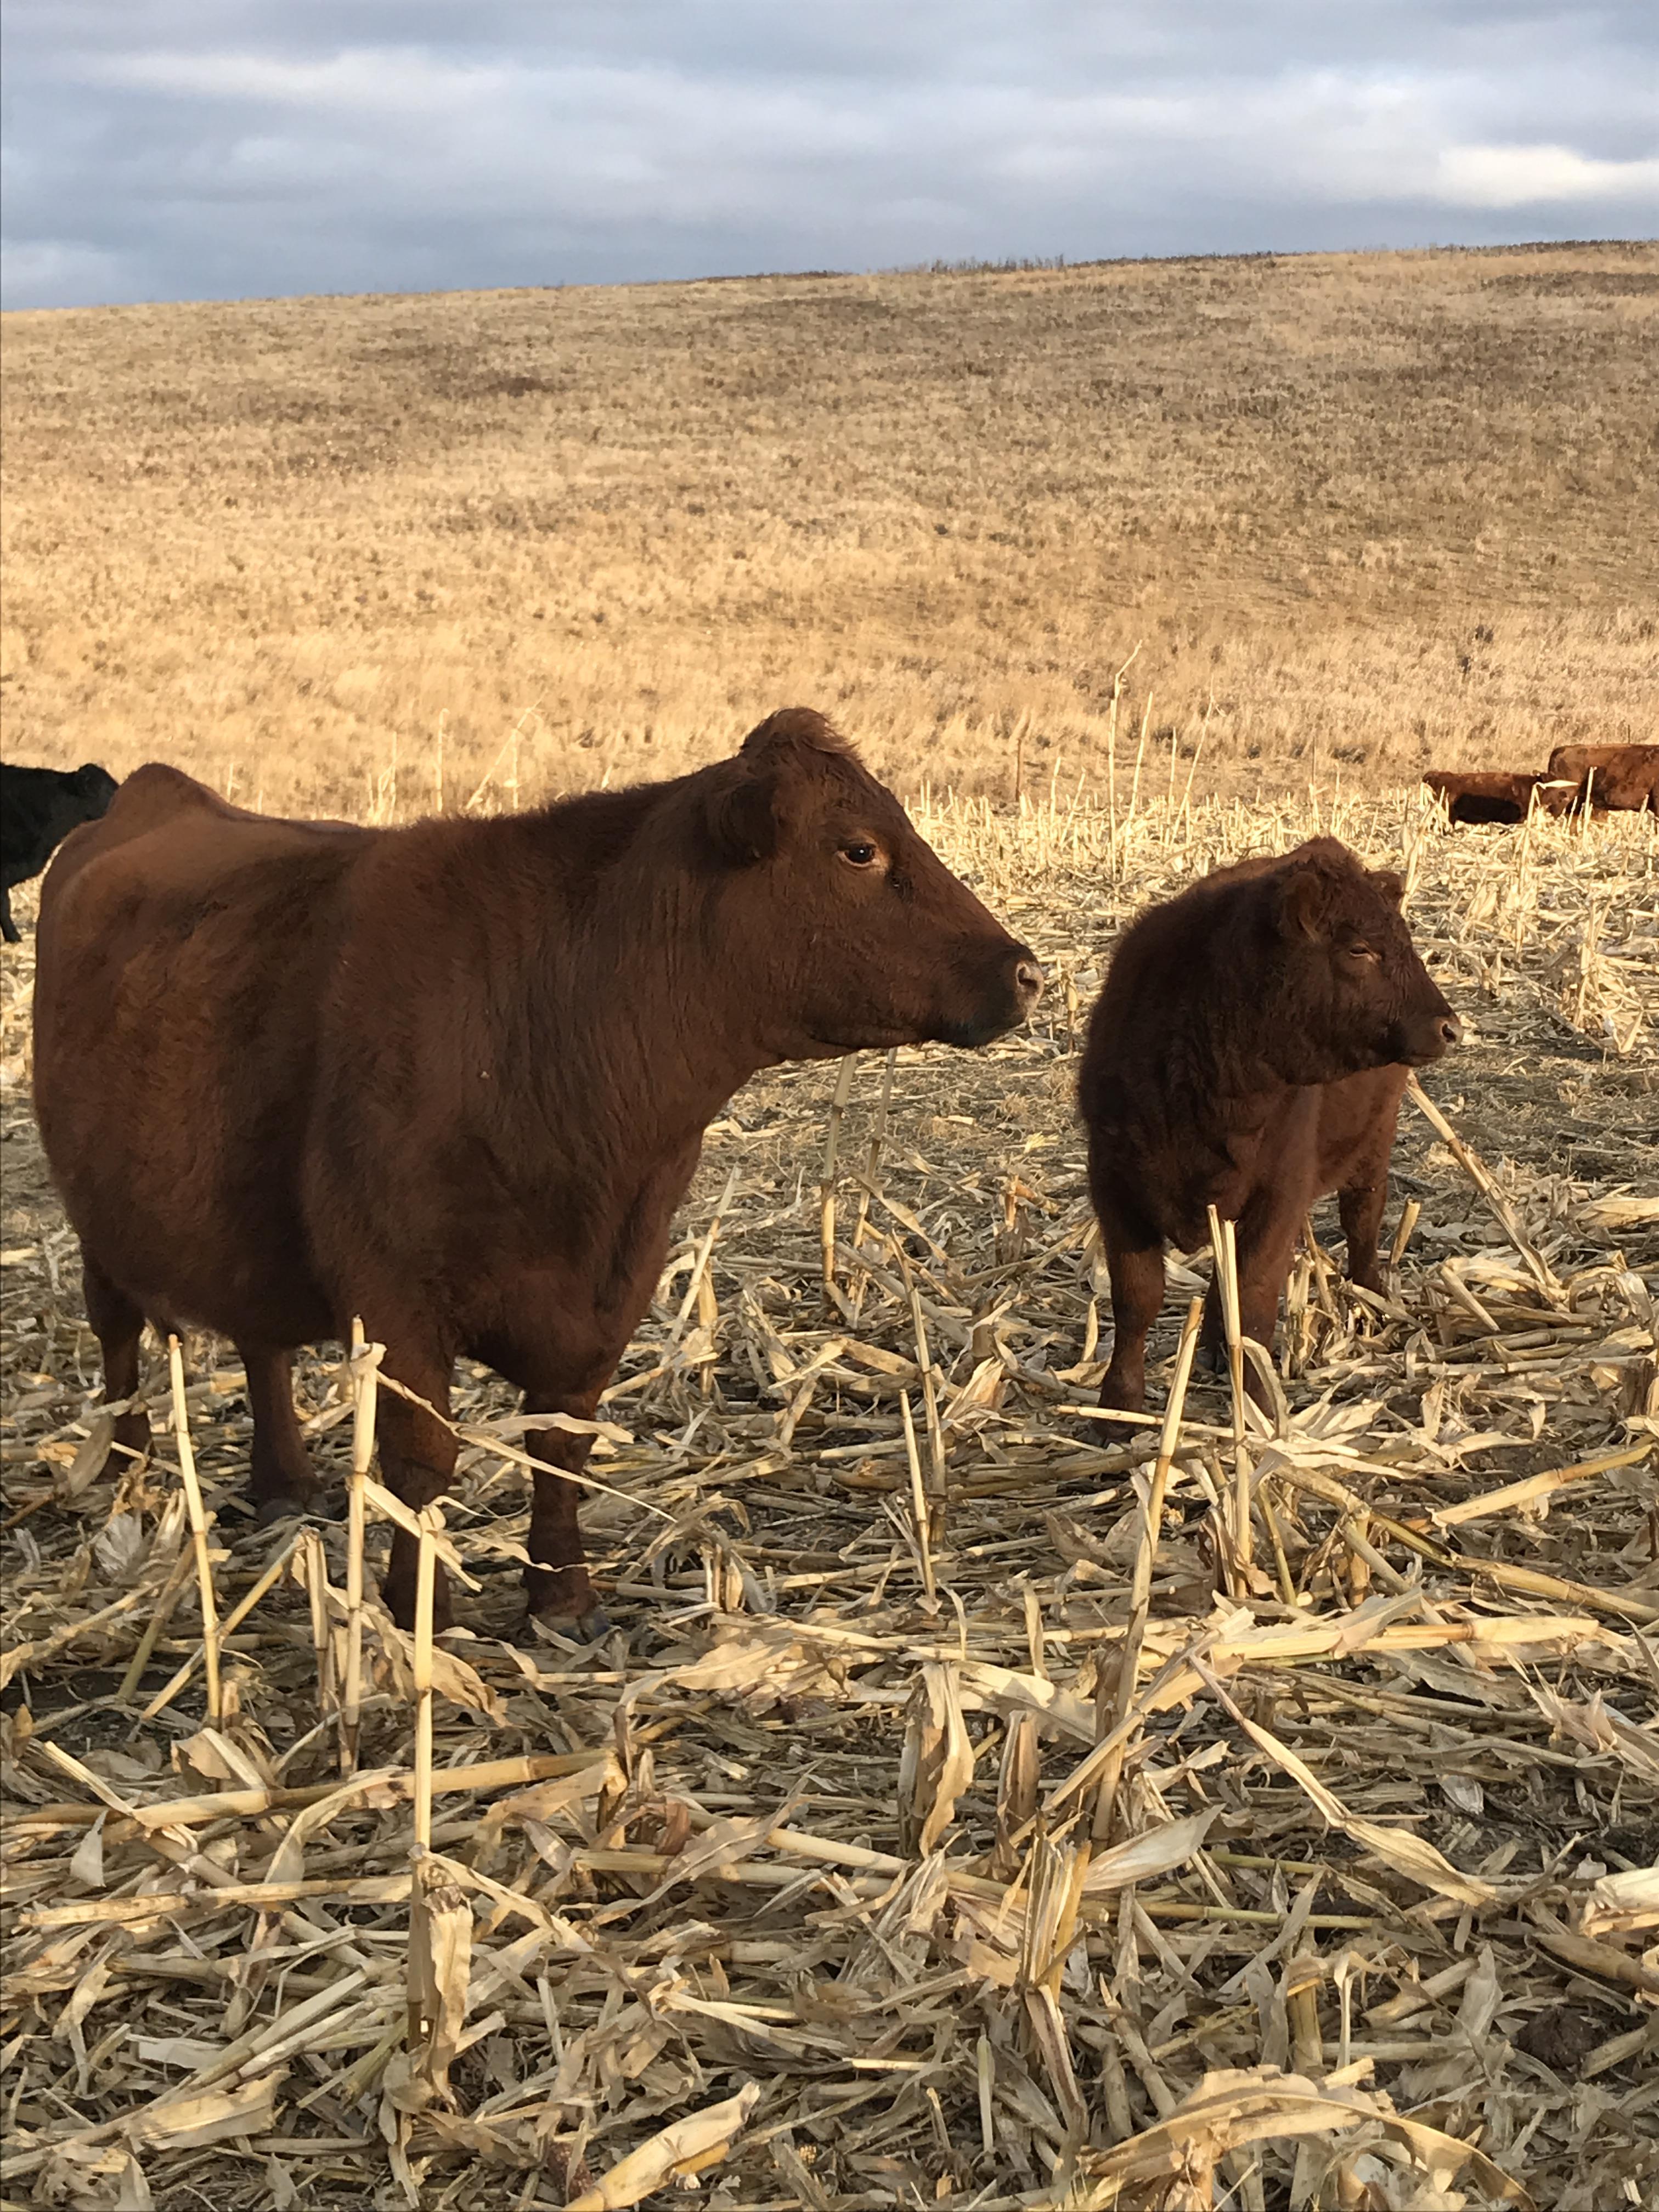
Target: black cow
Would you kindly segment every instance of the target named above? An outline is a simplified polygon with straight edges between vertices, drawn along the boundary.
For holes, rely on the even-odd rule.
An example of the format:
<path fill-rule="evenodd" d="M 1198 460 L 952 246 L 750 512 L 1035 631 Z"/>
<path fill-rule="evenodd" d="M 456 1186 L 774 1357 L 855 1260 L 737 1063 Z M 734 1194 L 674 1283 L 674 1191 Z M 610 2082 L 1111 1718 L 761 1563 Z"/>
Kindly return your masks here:
<path fill-rule="evenodd" d="M 0 934 L 7 943 L 19 943 L 21 934 L 12 917 L 9 896 L 13 887 L 38 875 L 70 830 L 103 816 L 118 786 L 103 767 L 88 763 L 72 772 L 0 763 Z"/>

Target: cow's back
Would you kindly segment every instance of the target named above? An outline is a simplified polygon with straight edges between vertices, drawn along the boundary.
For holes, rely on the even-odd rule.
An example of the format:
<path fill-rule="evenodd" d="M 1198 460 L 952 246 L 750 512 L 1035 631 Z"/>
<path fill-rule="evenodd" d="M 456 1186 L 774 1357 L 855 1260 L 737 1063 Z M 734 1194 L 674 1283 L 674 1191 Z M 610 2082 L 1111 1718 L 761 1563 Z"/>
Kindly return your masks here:
<path fill-rule="evenodd" d="M 1156 1068 L 1164 1082 L 1179 1085 L 1180 1073 L 1163 1061 L 1164 1010 L 1196 969 L 1211 969 L 1224 962 L 1247 969 L 1257 937 L 1261 893 L 1254 887 L 1283 865 L 1276 856 L 1255 856 L 1216 871 L 1171 899 L 1152 905 L 1133 921 L 1114 949 L 1084 1054 L 1085 1094 L 1097 1087 L 1135 1090 Z"/>
<path fill-rule="evenodd" d="M 270 819 L 234 808 L 175 769 L 151 765 L 128 779 L 106 816 L 67 838 L 42 884 L 35 996 L 35 1101 L 44 1144 L 70 1217 L 88 1253 L 147 1312 L 294 1342 L 326 1332 L 306 1266 L 296 1195 L 316 1056 L 316 1012 L 333 956 L 344 879 L 376 832 Z M 182 1250 L 179 1222 L 194 1224 Z"/>
<path fill-rule="evenodd" d="M 1577 787 L 1576 803 L 1583 803 L 1587 781 L 1589 802 L 1595 806 L 1640 810 L 1649 806 L 1659 811 L 1659 744 L 1620 744 L 1617 745 L 1571 745 L 1555 748 L 1551 756 L 1548 774 L 1553 778 L 1569 780 Z"/>

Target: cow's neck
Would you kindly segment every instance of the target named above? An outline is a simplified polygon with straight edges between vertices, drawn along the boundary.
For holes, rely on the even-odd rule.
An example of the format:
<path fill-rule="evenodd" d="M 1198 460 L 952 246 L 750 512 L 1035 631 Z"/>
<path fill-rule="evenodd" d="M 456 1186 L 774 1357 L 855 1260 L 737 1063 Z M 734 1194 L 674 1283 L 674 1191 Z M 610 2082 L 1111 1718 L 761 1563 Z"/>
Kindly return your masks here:
<path fill-rule="evenodd" d="M 647 1177 L 699 1145 L 704 1130 L 742 1084 L 776 1058 L 759 1036 L 741 962 L 684 896 L 658 888 L 633 902 L 611 902 L 598 925 L 556 919 L 535 965 L 523 1050 L 544 1125 L 573 1167 L 586 1159 L 597 1171 L 626 1165 L 625 1180 Z"/>

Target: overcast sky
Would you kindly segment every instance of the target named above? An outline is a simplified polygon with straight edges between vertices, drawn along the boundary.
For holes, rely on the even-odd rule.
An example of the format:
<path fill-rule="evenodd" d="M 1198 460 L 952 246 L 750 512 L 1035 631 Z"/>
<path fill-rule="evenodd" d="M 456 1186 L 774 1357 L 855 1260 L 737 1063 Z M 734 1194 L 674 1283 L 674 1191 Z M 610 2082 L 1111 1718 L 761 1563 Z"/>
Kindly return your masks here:
<path fill-rule="evenodd" d="M 1659 234 L 1659 7 L 1641 0 L 8 0 L 4 9 L 3 295 L 9 307 L 616 281 L 800 268 L 868 269 L 963 257 L 1140 255 Z"/>

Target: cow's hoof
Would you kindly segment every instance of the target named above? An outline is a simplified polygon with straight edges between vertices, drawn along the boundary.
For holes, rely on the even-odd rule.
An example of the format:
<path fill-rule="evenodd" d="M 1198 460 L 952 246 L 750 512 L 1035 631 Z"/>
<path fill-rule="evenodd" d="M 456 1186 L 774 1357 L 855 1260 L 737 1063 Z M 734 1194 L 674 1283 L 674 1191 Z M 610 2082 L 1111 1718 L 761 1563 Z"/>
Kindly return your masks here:
<path fill-rule="evenodd" d="M 1107 1417 L 1091 1422 L 1091 1442 L 1108 1446 L 1115 1446 L 1136 1441 L 1146 1432 L 1143 1423 L 1113 1417 L 1120 1413 L 1141 1409 L 1122 1409 L 1103 1404 L 1102 1413 Z"/>
<path fill-rule="evenodd" d="M 523 1627 L 523 1642 L 533 1648 L 539 1642 L 538 1629 L 569 1641 L 597 1644 L 611 1632 L 612 1625 L 604 1608 L 595 1602 L 585 1613 L 578 1614 L 550 1611 L 527 1613 Z"/>
<path fill-rule="evenodd" d="M 314 1493 L 309 1496 L 280 1494 L 268 1498 L 258 1504 L 255 1513 L 255 1528 L 264 1530 L 286 1521 L 327 1517 L 318 1496 Z"/>
<path fill-rule="evenodd" d="M 397 1604 L 383 1589 L 381 1600 L 395 1626 L 404 1633 L 412 1637 L 415 1632 L 415 1608 L 412 1601 L 406 1605 Z M 434 1603 L 432 1633 L 435 1642 L 447 1635 L 459 1626 L 447 1602 L 441 1606 Z"/>
<path fill-rule="evenodd" d="M 1194 1364 L 1195 1370 L 1214 1376 L 1224 1376 L 1229 1372 L 1229 1356 L 1224 1340 L 1200 1340 L 1194 1356 Z"/>

